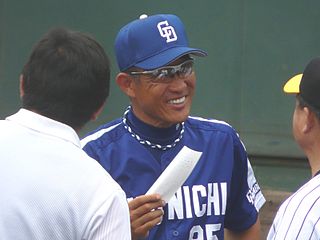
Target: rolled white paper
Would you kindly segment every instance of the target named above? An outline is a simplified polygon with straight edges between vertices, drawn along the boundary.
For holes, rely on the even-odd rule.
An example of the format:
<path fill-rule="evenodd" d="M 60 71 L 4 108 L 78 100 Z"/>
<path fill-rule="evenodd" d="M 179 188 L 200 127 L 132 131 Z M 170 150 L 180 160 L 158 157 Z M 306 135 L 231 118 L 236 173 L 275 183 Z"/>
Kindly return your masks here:
<path fill-rule="evenodd" d="M 146 194 L 151 194 L 155 193 L 160 194 L 163 200 L 167 203 L 178 189 L 179 189 L 186 180 L 194 168 L 201 156 L 203 152 L 196 151 L 184 146 L 172 161 L 162 173 L 151 187 Z"/>

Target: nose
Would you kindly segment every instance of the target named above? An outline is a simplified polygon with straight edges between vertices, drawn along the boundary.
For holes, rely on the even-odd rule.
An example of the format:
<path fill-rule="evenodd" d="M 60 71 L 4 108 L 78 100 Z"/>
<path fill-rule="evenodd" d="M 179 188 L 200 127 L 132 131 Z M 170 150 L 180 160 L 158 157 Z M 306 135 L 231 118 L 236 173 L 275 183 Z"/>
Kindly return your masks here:
<path fill-rule="evenodd" d="M 170 83 L 169 88 L 172 91 L 176 91 L 176 92 L 184 90 L 184 89 L 190 85 L 193 80 L 194 79 L 190 76 L 186 77 L 180 76 L 177 74 L 175 74 L 175 75 Z"/>

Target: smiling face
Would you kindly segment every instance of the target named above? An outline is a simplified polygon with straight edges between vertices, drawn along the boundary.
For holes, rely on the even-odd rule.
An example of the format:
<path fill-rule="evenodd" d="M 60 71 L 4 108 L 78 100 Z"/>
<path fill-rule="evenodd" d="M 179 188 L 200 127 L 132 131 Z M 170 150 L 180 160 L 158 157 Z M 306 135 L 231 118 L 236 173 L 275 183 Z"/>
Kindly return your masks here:
<path fill-rule="evenodd" d="M 135 77 L 129 76 L 132 79 L 131 88 L 132 93 L 130 97 L 133 110 L 137 117 L 144 122 L 156 127 L 169 127 L 175 124 L 185 121 L 190 112 L 192 102 L 192 98 L 194 94 L 196 78 L 193 71 L 189 76 L 180 76 L 177 74 L 171 77 L 170 81 L 159 82 L 155 82 L 152 76 L 142 75 Z M 178 65 L 185 61 L 187 57 L 183 57 L 178 59 L 170 64 L 172 66 Z"/>

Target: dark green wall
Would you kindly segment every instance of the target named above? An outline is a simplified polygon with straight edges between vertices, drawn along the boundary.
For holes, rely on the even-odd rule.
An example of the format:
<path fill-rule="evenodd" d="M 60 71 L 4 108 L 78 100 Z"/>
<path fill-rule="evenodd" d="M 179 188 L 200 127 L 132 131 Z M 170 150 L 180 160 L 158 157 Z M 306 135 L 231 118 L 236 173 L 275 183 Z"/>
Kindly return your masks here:
<path fill-rule="evenodd" d="M 30 0 L 26 1 L 0 0 L 0 118 L 13 113 L 19 108 L 18 79 L 20 71 L 33 45 L 51 26 L 64 26 L 77 30 L 88 32 L 95 36 L 98 41 L 102 43 L 110 57 L 113 65 L 113 77 L 117 71 L 113 51 L 113 40 L 120 27 L 142 14 L 171 13 L 177 14 L 185 23 L 191 45 L 205 49 L 210 54 L 206 59 L 197 59 L 196 66 L 198 82 L 192 113 L 206 117 L 212 117 L 226 121 L 233 125 L 240 134 L 250 154 L 272 156 L 302 157 L 302 153 L 291 138 L 291 119 L 294 103 L 294 96 L 285 96 L 282 92 L 282 87 L 287 78 L 301 71 L 309 59 L 320 54 L 320 33 L 319 28 L 320 10 L 320 1 L 312 0 L 305 1 L 291 0 L 248 1 L 242 0 L 227 1 L 223 0 L 146 1 L 68 0 Z M 112 81 L 112 92 L 105 109 L 98 121 L 91 123 L 82 131 L 81 135 L 102 123 L 121 115 L 127 104 L 127 99 Z"/>

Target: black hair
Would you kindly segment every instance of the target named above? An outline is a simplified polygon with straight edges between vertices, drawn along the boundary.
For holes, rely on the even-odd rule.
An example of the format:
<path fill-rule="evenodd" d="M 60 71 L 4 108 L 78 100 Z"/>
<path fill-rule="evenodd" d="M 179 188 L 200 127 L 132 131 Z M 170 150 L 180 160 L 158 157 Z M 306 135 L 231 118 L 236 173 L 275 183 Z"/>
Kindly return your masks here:
<path fill-rule="evenodd" d="M 319 120 L 320 118 L 320 110 L 315 107 L 314 107 L 305 100 L 303 98 L 301 95 L 302 94 L 297 94 L 296 97 L 298 101 L 298 106 L 301 108 L 307 107 L 308 108 L 316 115 Z"/>
<path fill-rule="evenodd" d="M 110 80 L 110 66 L 108 58 L 102 46 L 89 35 L 84 33 L 73 31 L 63 28 L 54 28 L 47 33 L 43 37 L 34 47 L 29 58 L 22 71 L 23 81 L 23 88 L 24 94 L 22 98 L 22 104 L 24 108 L 34 111 L 40 114 L 66 124 L 77 130 L 84 126 L 98 109 L 102 106 L 109 94 Z"/>

